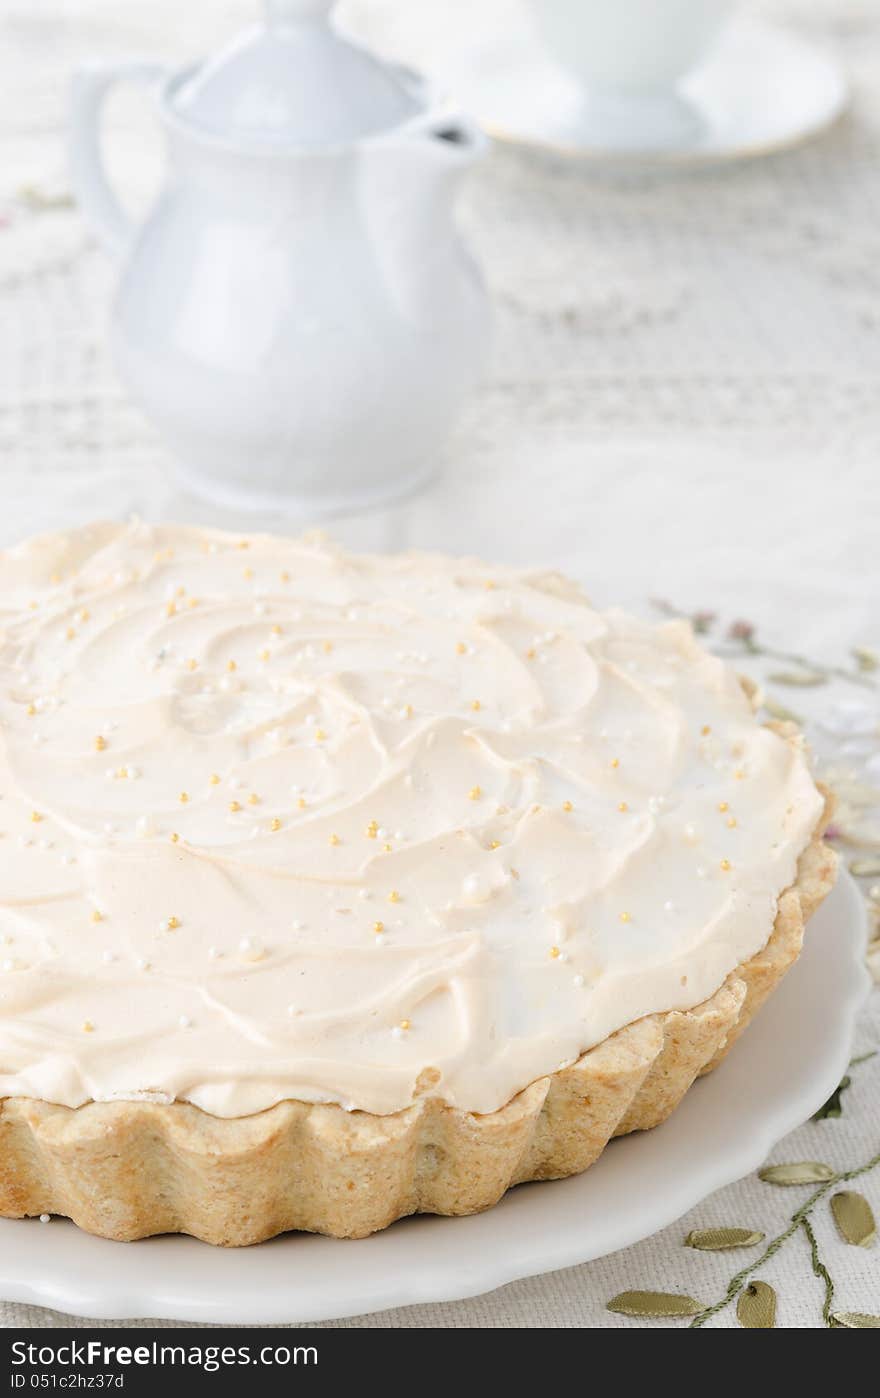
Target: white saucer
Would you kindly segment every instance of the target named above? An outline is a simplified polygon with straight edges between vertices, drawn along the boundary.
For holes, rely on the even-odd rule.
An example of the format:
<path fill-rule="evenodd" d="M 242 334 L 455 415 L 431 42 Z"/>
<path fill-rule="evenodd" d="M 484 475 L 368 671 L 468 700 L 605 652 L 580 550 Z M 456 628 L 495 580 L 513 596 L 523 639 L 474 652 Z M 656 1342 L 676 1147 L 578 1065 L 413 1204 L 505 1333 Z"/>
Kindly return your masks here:
<path fill-rule="evenodd" d="M 428 1217 L 406 1220 L 364 1241 L 350 1242 L 294 1234 L 248 1249 L 216 1250 L 189 1238 L 165 1237 L 123 1245 L 87 1236 L 66 1221 L 0 1220 L 0 1297 L 95 1318 L 165 1318 L 181 1321 L 274 1324 L 336 1318 L 414 1303 L 452 1300 L 485 1292 L 518 1278 L 583 1262 L 626 1247 L 674 1221 L 708 1194 L 759 1167 L 774 1144 L 811 1115 L 835 1089 L 848 1063 L 854 1021 L 869 987 L 864 962 L 867 923 L 863 903 L 849 876 L 845 876 L 811 923 L 803 955 L 734 1052 L 716 1073 L 696 1084 L 672 1118 L 656 1130 L 614 1141 L 597 1164 L 579 1178 L 519 1187 L 488 1213 L 461 1219 Z"/>
<path fill-rule="evenodd" d="M 767 25 L 734 21 L 724 32 L 710 58 L 681 85 L 677 99 L 602 99 L 589 93 L 545 53 L 536 38 L 518 26 L 482 39 L 467 53 L 451 58 L 443 76 L 462 104 L 476 115 L 486 130 L 496 138 L 601 162 L 642 161 L 677 164 L 708 163 L 763 155 L 794 145 L 830 125 L 843 112 L 849 92 L 841 67 L 811 43 Z"/>

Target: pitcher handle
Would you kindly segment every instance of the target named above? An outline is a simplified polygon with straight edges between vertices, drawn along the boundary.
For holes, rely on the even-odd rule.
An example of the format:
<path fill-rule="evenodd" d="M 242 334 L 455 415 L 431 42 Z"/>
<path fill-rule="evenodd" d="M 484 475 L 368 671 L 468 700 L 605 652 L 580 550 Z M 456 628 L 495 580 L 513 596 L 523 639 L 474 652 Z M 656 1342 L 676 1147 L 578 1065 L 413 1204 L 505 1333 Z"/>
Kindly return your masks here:
<path fill-rule="evenodd" d="M 116 82 L 127 81 L 154 88 L 164 75 L 165 70 L 159 65 L 148 61 L 129 60 L 115 63 L 93 62 L 83 65 L 76 73 L 72 84 L 69 127 L 69 163 L 74 192 L 84 216 L 108 251 L 117 257 L 123 254 L 132 240 L 135 228 L 108 181 L 101 149 L 100 122 L 104 101 Z"/>

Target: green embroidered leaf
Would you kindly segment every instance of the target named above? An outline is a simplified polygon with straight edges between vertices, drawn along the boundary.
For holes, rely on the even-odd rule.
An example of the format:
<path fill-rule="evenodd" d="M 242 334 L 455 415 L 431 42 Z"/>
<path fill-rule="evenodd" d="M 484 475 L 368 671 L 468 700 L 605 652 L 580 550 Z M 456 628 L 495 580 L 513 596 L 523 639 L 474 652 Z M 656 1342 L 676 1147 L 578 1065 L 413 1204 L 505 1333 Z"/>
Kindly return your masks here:
<path fill-rule="evenodd" d="M 870 1245 L 876 1237 L 876 1223 L 869 1203 L 862 1195 L 851 1191 L 841 1191 L 831 1198 L 831 1209 L 840 1234 L 846 1242 L 852 1245 L 865 1247 Z"/>
<path fill-rule="evenodd" d="M 862 647 L 853 648 L 852 654 L 856 661 L 859 669 L 862 673 L 876 671 L 880 666 L 880 657 L 872 650 Z"/>
<path fill-rule="evenodd" d="M 763 702 L 762 708 L 773 718 L 782 721 L 794 722 L 800 726 L 804 726 L 804 721 L 802 717 L 787 707 L 770 698 L 766 698 Z"/>
<path fill-rule="evenodd" d="M 824 1182 L 834 1178 L 836 1173 L 828 1164 L 812 1161 L 804 1161 L 767 1166 L 759 1170 L 759 1177 L 762 1181 L 779 1186 L 789 1186 Z"/>
<path fill-rule="evenodd" d="M 880 1328 L 880 1316 L 863 1313 L 841 1312 L 835 1312 L 830 1315 L 834 1328 Z"/>
<path fill-rule="evenodd" d="M 629 1291 L 618 1294 L 607 1303 L 607 1310 L 630 1316 L 657 1318 L 662 1317 L 683 1317 L 697 1315 L 705 1308 L 700 1302 L 691 1297 L 684 1295 L 646 1291 Z"/>
<path fill-rule="evenodd" d="M 745 1286 L 737 1305 L 737 1316 L 742 1327 L 747 1328 L 775 1328 L 777 1295 L 772 1287 L 760 1281 L 755 1281 Z"/>
<path fill-rule="evenodd" d="M 869 857 L 862 859 L 855 859 L 850 862 L 849 867 L 851 873 L 857 877 L 869 877 L 880 876 L 880 857 Z"/>
<path fill-rule="evenodd" d="M 756 1245 L 764 1239 L 765 1233 L 742 1228 L 709 1228 L 690 1231 L 684 1241 L 685 1246 L 700 1250 L 713 1251 L 720 1251 Z"/>
<path fill-rule="evenodd" d="M 851 1079 L 847 1074 L 841 1081 L 839 1085 L 823 1105 L 813 1116 L 812 1120 L 819 1121 L 831 1118 L 838 1118 L 842 1117 L 841 1095 L 851 1084 Z"/>
<path fill-rule="evenodd" d="M 768 676 L 769 681 L 778 684 L 794 687 L 814 687 L 827 683 L 827 676 L 817 671 L 805 671 L 776 672 Z"/>

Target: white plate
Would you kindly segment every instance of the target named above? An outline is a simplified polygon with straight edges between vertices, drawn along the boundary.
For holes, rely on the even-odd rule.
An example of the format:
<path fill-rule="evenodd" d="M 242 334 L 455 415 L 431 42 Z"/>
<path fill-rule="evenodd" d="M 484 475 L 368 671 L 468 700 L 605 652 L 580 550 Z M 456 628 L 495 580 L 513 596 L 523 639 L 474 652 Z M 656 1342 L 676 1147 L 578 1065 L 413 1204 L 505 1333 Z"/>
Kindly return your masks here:
<path fill-rule="evenodd" d="M 0 1221 L 0 1296 L 94 1318 L 165 1318 L 183 1321 L 273 1324 L 335 1318 L 414 1303 L 451 1300 L 482 1293 L 519 1278 L 587 1261 L 629 1245 L 669 1224 L 710 1193 L 760 1166 L 773 1144 L 815 1112 L 836 1087 L 848 1063 L 854 1019 L 867 991 L 864 906 L 852 881 L 846 875 L 810 925 L 805 951 L 754 1025 L 718 1071 L 695 1085 L 673 1117 L 657 1130 L 616 1140 L 591 1170 L 571 1180 L 520 1186 L 485 1214 L 461 1219 L 428 1217 L 406 1220 L 364 1241 L 350 1242 L 293 1234 L 252 1248 L 223 1251 L 188 1238 L 166 1237 L 124 1245 L 90 1237 L 65 1221 Z"/>
<path fill-rule="evenodd" d="M 605 163 L 630 160 L 673 165 L 709 163 L 766 154 L 794 145 L 830 125 L 847 105 L 847 82 L 838 64 L 806 40 L 763 24 L 734 22 L 723 34 L 711 57 L 680 85 L 680 98 L 641 104 L 636 100 L 617 99 L 616 103 L 595 99 L 545 53 L 533 36 L 515 26 L 480 41 L 473 49 L 452 59 L 442 76 L 464 106 L 473 112 L 488 132 L 497 138 Z"/>

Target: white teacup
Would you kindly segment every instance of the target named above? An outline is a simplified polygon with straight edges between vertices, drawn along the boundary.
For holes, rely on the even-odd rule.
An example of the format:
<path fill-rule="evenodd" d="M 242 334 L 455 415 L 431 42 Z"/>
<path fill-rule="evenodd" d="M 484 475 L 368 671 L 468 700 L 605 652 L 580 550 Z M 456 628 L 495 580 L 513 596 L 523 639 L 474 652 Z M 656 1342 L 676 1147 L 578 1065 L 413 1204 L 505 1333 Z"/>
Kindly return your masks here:
<path fill-rule="evenodd" d="M 707 55 L 734 7 L 737 0 L 528 0 L 549 54 L 585 85 L 613 94 L 655 98 L 672 92 L 679 81 Z"/>

